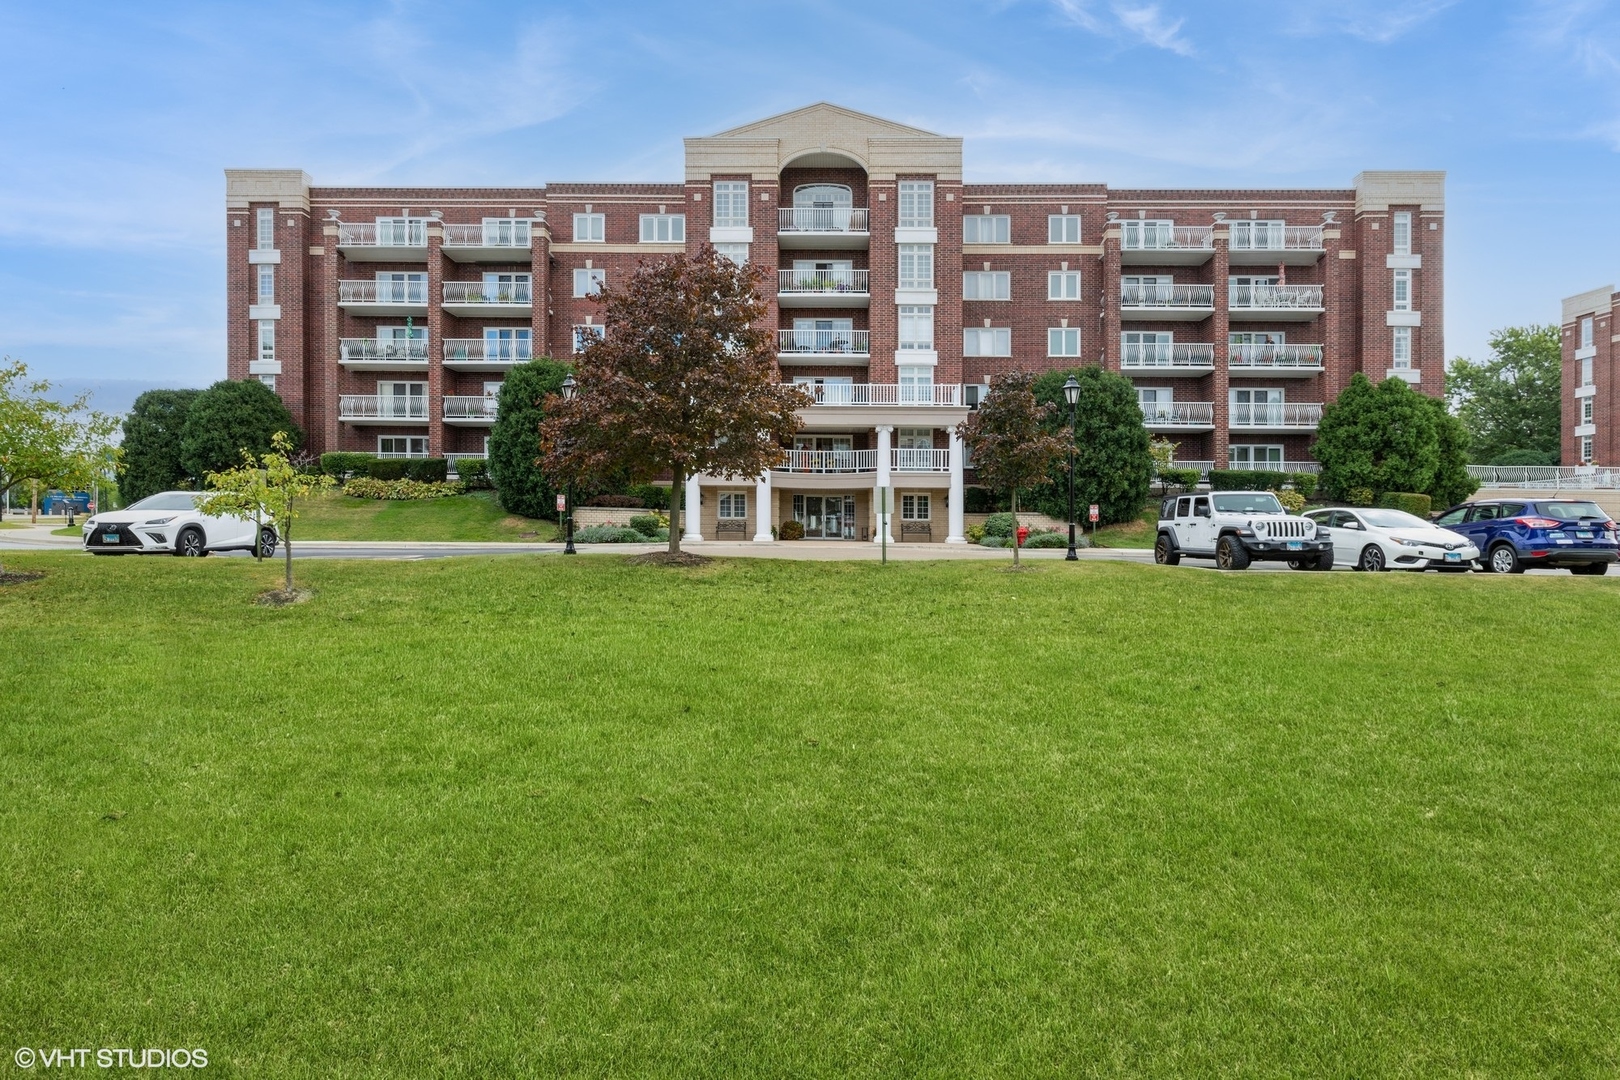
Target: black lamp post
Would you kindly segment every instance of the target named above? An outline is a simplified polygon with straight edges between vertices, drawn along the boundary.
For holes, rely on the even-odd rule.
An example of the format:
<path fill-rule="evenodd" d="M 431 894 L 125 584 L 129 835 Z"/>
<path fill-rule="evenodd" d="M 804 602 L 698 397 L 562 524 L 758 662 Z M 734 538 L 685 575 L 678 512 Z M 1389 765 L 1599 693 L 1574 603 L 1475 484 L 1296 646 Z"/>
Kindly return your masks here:
<path fill-rule="evenodd" d="M 564 555 L 570 555 L 577 554 L 574 543 L 572 510 L 571 479 L 566 484 L 566 526 Z M 565 401 L 573 400 L 577 392 L 577 385 L 573 375 L 569 373 L 565 377 L 561 385 L 562 395 Z"/>
<path fill-rule="evenodd" d="M 1074 474 L 1075 470 L 1074 451 L 1075 436 L 1077 420 L 1076 411 L 1080 387 L 1076 377 L 1071 374 L 1063 386 L 1063 393 L 1070 412 L 1070 439 L 1068 469 L 1068 510 L 1069 540 L 1066 561 L 1077 561 L 1074 489 Z"/>

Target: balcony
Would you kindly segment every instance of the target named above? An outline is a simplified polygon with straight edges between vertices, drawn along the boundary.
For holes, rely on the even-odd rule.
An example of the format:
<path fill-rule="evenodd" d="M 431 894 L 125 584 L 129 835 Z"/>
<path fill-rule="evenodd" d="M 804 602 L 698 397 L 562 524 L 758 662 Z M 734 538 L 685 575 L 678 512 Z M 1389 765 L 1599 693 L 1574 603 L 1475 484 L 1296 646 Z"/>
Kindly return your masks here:
<path fill-rule="evenodd" d="M 1214 371 L 1214 345 L 1209 343 L 1167 343 L 1125 343 L 1122 347 L 1121 367 L 1125 373 L 1152 374 L 1171 376 L 1184 374 L 1195 376 Z"/>
<path fill-rule="evenodd" d="M 402 281 L 348 280 L 339 281 L 339 306 L 352 314 L 362 316 L 426 316 L 428 309 L 426 280 L 423 274 L 423 280 Z"/>
<path fill-rule="evenodd" d="M 359 424 L 385 424 L 406 425 L 427 424 L 429 419 L 425 397 L 392 395 L 341 395 L 339 401 L 339 418 L 343 421 Z"/>
<path fill-rule="evenodd" d="M 1323 313 L 1323 286 L 1307 284 L 1297 285 L 1279 284 L 1275 285 L 1229 285 L 1229 313 L 1232 321 L 1308 321 Z"/>
<path fill-rule="evenodd" d="M 815 406 L 836 406 L 961 407 L 961 386 L 954 384 L 897 385 L 893 384 L 804 384 L 796 384 L 813 394 Z"/>
<path fill-rule="evenodd" d="M 1212 316 L 1214 308 L 1214 287 L 1210 285 L 1123 285 L 1121 293 L 1121 317 L 1126 320 L 1182 321 L 1199 321 Z"/>
<path fill-rule="evenodd" d="M 426 371 L 428 366 L 428 342 L 422 338 L 407 340 L 381 340 L 366 338 L 340 338 L 340 364 L 353 371 Z"/>
<path fill-rule="evenodd" d="M 789 450 L 784 452 L 783 463 L 776 468 L 780 471 L 798 474 L 848 474 L 875 473 L 877 468 L 877 450 L 837 450 L 829 451 Z"/>
<path fill-rule="evenodd" d="M 1323 346 L 1308 344 L 1237 344 L 1229 347 L 1228 369 L 1230 377 L 1309 377 L 1323 371 Z"/>
<path fill-rule="evenodd" d="M 468 339 L 445 339 L 442 344 L 443 366 L 448 369 L 462 371 L 506 372 L 514 365 L 532 360 L 532 345 L 529 341 L 491 340 L 481 338 Z"/>
<path fill-rule="evenodd" d="M 498 399 L 491 395 L 473 395 L 469 396 L 447 396 L 442 399 L 442 415 L 445 423 L 460 426 L 491 426 L 496 418 Z"/>
<path fill-rule="evenodd" d="M 444 226 L 443 254 L 453 261 L 460 263 L 517 263 L 526 264 L 530 263 L 531 233 L 529 221 L 504 221 L 485 224 L 448 224 Z"/>
<path fill-rule="evenodd" d="M 1322 413 L 1323 404 L 1283 403 L 1233 403 L 1228 427 L 1234 431 L 1259 432 L 1275 432 L 1314 431 L 1318 426 Z"/>
<path fill-rule="evenodd" d="M 1213 402 L 1151 402 L 1142 404 L 1145 426 L 1152 431 L 1200 432 L 1214 430 Z"/>
<path fill-rule="evenodd" d="M 778 303 L 780 307 L 806 307 L 829 308 L 844 307 L 863 308 L 869 306 L 869 271 L 864 269 L 801 270 L 797 269 L 779 270 Z"/>
<path fill-rule="evenodd" d="M 919 448 L 893 448 L 891 452 L 891 470 L 898 472 L 948 473 L 951 469 L 949 449 Z"/>
<path fill-rule="evenodd" d="M 1324 255 L 1323 226 L 1284 226 L 1271 223 L 1233 221 L 1228 223 L 1230 231 L 1229 248 L 1229 265 L 1312 265 Z"/>
<path fill-rule="evenodd" d="M 783 207 L 779 209 L 778 246 L 782 249 L 862 249 L 869 245 L 869 211 L 865 208 L 837 207 Z"/>
<path fill-rule="evenodd" d="M 1176 226 L 1161 222 L 1121 221 L 1121 265 L 1151 265 L 1162 266 L 1201 265 L 1213 256 L 1213 230 L 1211 226 Z"/>
<path fill-rule="evenodd" d="M 427 258 L 426 222 L 421 221 L 391 223 L 379 226 L 375 223 L 338 223 L 337 248 L 348 262 L 424 263 Z"/>
<path fill-rule="evenodd" d="M 499 283 L 448 281 L 443 283 L 443 309 L 459 317 L 487 318 L 526 318 L 532 315 L 532 288 L 529 282 Z"/>
<path fill-rule="evenodd" d="M 870 361 L 868 330 L 791 330 L 778 330 L 777 349 L 779 363 L 809 363 L 819 365 L 865 365 Z"/>

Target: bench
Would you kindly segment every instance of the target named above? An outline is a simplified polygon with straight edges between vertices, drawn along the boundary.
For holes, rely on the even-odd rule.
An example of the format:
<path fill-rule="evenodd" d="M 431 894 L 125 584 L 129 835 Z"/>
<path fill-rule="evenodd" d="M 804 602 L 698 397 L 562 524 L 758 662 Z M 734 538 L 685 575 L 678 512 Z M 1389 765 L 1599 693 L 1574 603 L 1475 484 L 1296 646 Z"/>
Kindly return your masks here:
<path fill-rule="evenodd" d="M 749 534 L 746 519 L 719 519 L 716 528 L 716 538 L 731 533 L 739 534 L 745 537 Z"/>
<path fill-rule="evenodd" d="M 901 525 L 901 534 L 900 538 L 903 542 L 908 536 L 919 536 L 928 541 L 932 541 L 932 527 L 931 522 L 923 521 L 903 521 Z"/>

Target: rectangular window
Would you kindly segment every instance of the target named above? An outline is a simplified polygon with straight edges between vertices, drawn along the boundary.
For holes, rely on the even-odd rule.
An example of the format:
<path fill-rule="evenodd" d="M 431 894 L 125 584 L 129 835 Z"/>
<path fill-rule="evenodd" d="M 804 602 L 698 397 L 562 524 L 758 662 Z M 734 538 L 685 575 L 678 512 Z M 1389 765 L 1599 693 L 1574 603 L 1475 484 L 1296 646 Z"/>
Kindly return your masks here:
<path fill-rule="evenodd" d="M 899 214 L 898 226 L 904 228 L 930 228 L 934 226 L 934 211 L 933 206 L 934 186 L 932 182 L 922 181 L 903 181 L 898 184 Z"/>
<path fill-rule="evenodd" d="M 963 217 L 963 244 L 1005 244 L 1010 242 L 1010 215 L 976 215 Z"/>
<path fill-rule="evenodd" d="M 932 428 L 899 428 L 896 433 L 897 445 L 899 449 L 932 449 L 934 432 Z"/>
<path fill-rule="evenodd" d="M 1580 349 L 1592 348 L 1594 344 L 1594 317 L 1586 316 L 1580 320 Z"/>
<path fill-rule="evenodd" d="M 1139 219 L 1122 221 L 1122 247 L 1127 250 L 1152 250 L 1174 247 L 1174 222 L 1169 219 Z"/>
<path fill-rule="evenodd" d="M 487 303 L 508 303 L 523 304 L 531 302 L 531 275 L 527 273 L 514 274 L 485 272 L 482 276 L 483 300 Z"/>
<path fill-rule="evenodd" d="M 376 242 L 379 247 L 422 247 L 426 245 L 426 231 L 427 219 L 406 217 L 377 217 L 376 222 Z"/>
<path fill-rule="evenodd" d="M 899 287 L 903 289 L 932 289 L 934 285 L 933 267 L 934 255 L 933 245 L 921 244 L 901 244 L 899 248 Z"/>
<path fill-rule="evenodd" d="M 428 438 L 418 436 L 380 436 L 378 440 L 378 456 L 386 457 L 424 458 L 428 456 Z"/>
<path fill-rule="evenodd" d="M 1048 300 L 1078 300 L 1080 296 L 1080 273 L 1076 271 L 1060 271 L 1048 273 Z"/>
<path fill-rule="evenodd" d="M 1592 464 L 1594 457 L 1594 438 L 1591 436 L 1583 436 L 1580 440 L 1580 464 Z"/>
<path fill-rule="evenodd" d="M 1010 328 L 972 328 L 964 330 L 964 356 L 1011 356 Z"/>
<path fill-rule="evenodd" d="M 389 272 L 380 271 L 375 273 L 376 293 L 378 302 L 407 303 L 420 304 L 427 302 L 427 273 Z"/>
<path fill-rule="evenodd" d="M 901 494 L 901 516 L 903 521 L 930 521 L 931 507 L 931 497 L 927 494 Z"/>
<path fill-rule="evenodd" d="M 1279 445 L 1251 444 L 1231 444 L 1229 448 L 1229 464 L 1231 468 L 1239 470 L 1281 470 L 1283 463 L 1283 447 Z"/>
<path fill-rule="evenodd" d="M 684 215 L 660 214 L 641 214 L 640 219 L 640 241 L 644 243 L 684 243 Z"/>
<path fill-rule="evenodd" d="M 275 268 L 273 264 L 261 264 L 258 269 L 257 282 L 257 303 L 262 304 L 273 304 L 275 293 L 274 283 L 275 275 Z"/>
<path fill-rule="evenodd" d="M 1400 256 L 1411 255 L 1412 227 L 1412 214 L 1406 211 L 1393 213 L 1392 230 L 1393 254 Z"/>
<path fill-rule="evenodd" d="M 1229 222 L 1230 232 L 1229 246 L 1233 250 L 1279 250 L 1285 247 L 1285 222 L 1278 220 L 1252 220 L 1241 220 Z"/>
<path fill-rule="evenodd" d="M 1410 269 L 1395 269 L 1393 273 L 1392 309 L 1398 311 L 1411 311 Z"/>
<path fill-rule="evenodd" d="M 258 360 L 263 361 L 272 361 L 276 360 L 275 344 L 276 322 L 272 320 L 260 320 L 257 326 L 258 350 Z"/>
<path fill-rule="evenodd" d="M 1394 327 L 1393 332 L 1392 365 L 1394 369 L 1401 370 L 1410 369 L 1412 356 L 1411 348 L 1412 340 L 1412 327 Z"/>
<path fill-rule="evenodd" d="M 1049 215 L 1049 242 L 1055 244 L 1076 244 L 1080 242 L 1080 215 Z"/>
<path fill-rule="evenodd" d="M 1583 424 L 1590 424 L 1594 422 L 1594 398 L 1589 396 L 1581 400 L 1581 415 Z"/>
<path fill-rule="evenodd" d="M 276 376 L 272 374 L 264 374 L 254 377 L 272 391 L 276 390 Z"/>
<path fill-rule="evenodd" d="M 742 181 L 718 181 L 713 184 L 713 225 L 717 227 L 746 227 L 749 223 L 748 184 Z"/>
<path fill-rule="evenodd" d="M 740 266 L 748 263 L 750 245 L 746 243 L 721 243 L 713 245 L 718 254 L 730 260 L 735 264 Z"/>
<path fill-rule="evenodd" d="M 963 278 L 963 300 L 1010 300 L 1010 272 L 965 272 Z"/>
<path fill-rule="evenodd" d="M 1581 360 L 1581 366 L 1580 385 L 1584 387 L 1594 385 L 1594 362 L 1592 357 L 1587 357 Z"/>
<path fill-rule="evenodd" d="M 383 417 L 418 419 L 426 417 L 427 384 L 423 382 L 396 382 L 378 381 L 379 415 Z"/>
<path fill-rule="evenodd" d="M 532 359 L 532 331 L 528 328 L 492 328 L 484 329 L 484 359 L 502 361 L 526 361 Z"/>
<path fill-rule="evenodd" d="M 1080 356 L 1080 330 L 1076 328 L 1048 328 L 1048 356 L 1076 357 Z"/>
<path fill-rule="evenodd" d="M 597 213 L 578 213 L 573 216 L 573 241 L 577 243 L 582 242 L 588 242 L 599 243 L 604 241 L 605 231 L 605 215 Z"/>
<path fill-rule="evenodd" d="M 931 404 L 933 400 L 933 367 L 918 365 L 908 365 L 898 367 L 899 389 L 900 402 L 910 404 Z M 931 432 L 929 445 L 931 445 Z"/>
<path fill-rule="evenodd" d="M 718 518 L 732 520 L 743 519 L 747 518 L 747 493 L 723 493 L 719 496 L 718 511 Z"/>
<path fill-rule="evenodd" d="M 595 294 L 605 282 L 605 269 L 574 269 L 573 274 L 573 296 L 577 298 L 590 296 Z"/>
<path fill-rule="evenodd" d="M 597 324 L 584 324 L 573 326 L 573 352 L 577 354 L 584 351 L 587 342 L 593 339 L 602 339 L 605 333 L 605 327 Z"/>
<path fill-rule="evenodd" d="M 276 248 L 275 235 L 275 210 L 271 208 L 259 208 L 256 213 L 256 248 L 263 250 L 271 250 Z"/>
<path fill-rule="evenodd" d="M 934 351 L 934 308 L 930 306 L 901 305 L 899 309 L 899 349 L 907 350 Z"/>
<path fill-rule="evenodd" d="M 487 247 L 508 247 L 527 248 L 530 242 L 530 222 L 526 219 L 504 218 L 483 218 L 482 223 L 483 245 Z"/>

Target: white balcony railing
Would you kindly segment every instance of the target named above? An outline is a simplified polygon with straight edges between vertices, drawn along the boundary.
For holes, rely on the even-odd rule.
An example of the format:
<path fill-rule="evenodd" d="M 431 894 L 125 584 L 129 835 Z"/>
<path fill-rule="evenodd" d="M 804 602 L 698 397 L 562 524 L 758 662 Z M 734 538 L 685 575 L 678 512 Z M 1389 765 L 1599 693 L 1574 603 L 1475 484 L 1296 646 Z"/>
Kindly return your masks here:
<path fill-rule="evenodd" d="M 459 462 L 466 460 L 487 460 L 487 453 L 458 453 L 452 452 L 443 454 L 448 464 L 448 471 L 450 475 L 459 475 Z"/>
<path fill-rule="evenodd" d="M 893 448 L 891 452 L 891 470 L 908 472 L 950 472 L 950 450 L 930 448 Z"/>
<path fill-rule="evenodd" d="M 813 395 L 814 405 L 855 406 L 875 406 L 888 405 L 911 406 L 959 406 L 961 402 L 961 387 L 956 384 L 821 384 L 799 383 L 800 387 Z"/>
<path fill-rule="evenodd" d="M 1233 310 L 1302 310 L 1321 309 L 1323 305 L 1323 289 L 1322 285 L 1302 284 L 1279 284 L 1275 285 L 1229 285 L 1229 308 Z"/>
<path fill-rule="evenodd" d="M 1230 228 L 1229 250 L 1239 251 L 1323 251 L 1323 226 L 1287 226 L 1270 223 L 1235 221 L 1228 223 Z"/>
<path fill-rule="evenodd" d="M 1193 308 L 1214 308 L 1214 287 L 1210 285 L 1186 284 L 1154 284 L 1150 285 L 1122 285 L 1121 304 L 1128 307 Z"/>
<path fill-rule="evenodd" d="M 483 303 L 492 304 L 530 304 L 532 300 L 532 290 L 530 282 L 498 283 L 449 281 L 443 283 L 444 303 L 473 304 Z"/>
<path fill-rule="evenodd" d="M 445 224 L 444 229 L 444 247 L 456 247 L 507 248 L 525 250 L 530 248 L 530 230 L 528 221 L 507 221 L 498 223 L 478 224 Z"/>
<path fill-rule="evenodd" d="M 877 450 L 840 450 L 826 451 L 790 450 L 784 452 L 783 463 L 777 467 L 783 471 L 798 473 L 875 473 L 877 466 Z"/>
<path fill-rule="evenodd" d="M 1231 407 L 1230 424 L 1231 428 L 1286 428 L 1315 429 L 1320 422 L 1323 406 L 1319 403 L 1233 403 Z"/>
<path fill-rule="evenodd" d="M 1210 343 L 1185 343 L 1152 342 L 1148 343 L 1124 343 L 1122 354 L 1122 368 L 1135 370 L 1160 368 L 1181 369 L 1212 369 L 1214 362 L 1214 346 Z"/>
<path fill-rule="evenodd" d="M 497 410 L 498 398 L 487 395 L 473 395 L 471 396 L 446 396 L 443 400 L 443 415 L 445 419 L 495 419 Z"/>
<path fill-rule="evenodd" d="M 338 223 L 338 247 L 384 247 L 417 248 L 427 246 L 426 223 L 422 221 L 400 222 L 380 226 L 375 223 Z"/>
<path fill-rule="evenodd" d="M 382 340 L 367 338 L 342 338 L 340 342 L 340 360 L 345 363 L 359 361 L 426 361 L 428 357 L 428 342 L 424 337 L 407 340 Z"/>
<path fill-rule="evenodd" d="M 1323 365 L 1323 346 L 1307 344 L 1235 344 L 1230 346 L 1229 366 L 1234 368 L 1253 369 L 1320 369 Z"/>
<path fill-rule="evenodd" d="M 1210 427 L 1213 423 L 1213 402 L 1159 402 L 1142 404 L 1145 425 L 1157 427 Z"/>
<path fill-rule="evenodd" d="M 783 329 L 778 331 L 777 353 L 784 354 L 869 355 L 869 330 L 793 330 Z"/>
<path fill-rule="evenodd" d="M 779 207 L 779 232 L 788 233 L 808 232 L 815 233 L 863 233 L 869 230 L 869 213 L 867 208 L 835 207 Z"/>
<path fill-rule="evenodd" d="M 339 303 L 378 303 L 427 305 L 427 284 L 425 280 L 409 281 L 344 280 L 339 282 Z"/>
<path fill-rule="evenodd" d="M 495 340 L 476 338 L 472 339 L 444 339 L 443 344 L 443 358 L 447 361 L 521 362 L 532 360 L 532 342 L 527 340 Z"/>
<path fill-rule="evenodd" d="M 1121 243 L 1123 250 L 1188 250 L 1197 251 L 1213 249 L 1213 230 L 1211 226 L 1178 226 L 1159 222 L 1137 221 L 1121 221 Z"/>
<path fill-rule="evenodd" d="M 419 396 L 380 395 L 341 395 L 339 403 L 340 409 L 340 419 L 382 419 L 425 420 L 428 416 L 426 398 Z"/>
<path fill-rule="evenodd" d="M 785 269 L 779 271 L 779 293 L 840 294 L 844 293 L 865 294 L 869 292 L 869 272 L 864 269 L 815 270 L 811 269 Z"/>

